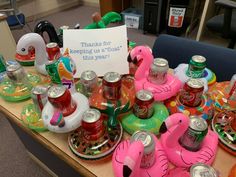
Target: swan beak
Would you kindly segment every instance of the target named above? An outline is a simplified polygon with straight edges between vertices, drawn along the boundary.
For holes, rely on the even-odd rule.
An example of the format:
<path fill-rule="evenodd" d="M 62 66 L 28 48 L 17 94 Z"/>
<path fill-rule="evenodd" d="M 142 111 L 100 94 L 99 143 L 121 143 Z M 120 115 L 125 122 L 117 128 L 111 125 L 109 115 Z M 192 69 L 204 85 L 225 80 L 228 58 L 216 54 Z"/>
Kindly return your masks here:
<path fill-rule="evenodd" d="M 167 132 L 167 127 L 165 122 L 164 121 L 160 127 L 159 131 L 160 133 L 164 133 Z"/>
<path fill-rule="evenodd" d="M 132 171 L 127 165 L 124 165 L 123 168 L 123 177 L 129 177 L 131 175 Z"/>

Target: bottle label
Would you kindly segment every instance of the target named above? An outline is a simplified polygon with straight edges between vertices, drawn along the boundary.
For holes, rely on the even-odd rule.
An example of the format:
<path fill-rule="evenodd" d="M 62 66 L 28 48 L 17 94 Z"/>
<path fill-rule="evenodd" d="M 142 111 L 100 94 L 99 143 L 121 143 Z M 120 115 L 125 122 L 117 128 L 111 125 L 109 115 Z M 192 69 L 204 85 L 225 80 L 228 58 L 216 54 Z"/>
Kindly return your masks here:
<path fill-rule="evenodd" d="M 181 28 L 183 23 L 185 13 L 186 9 L 187 8 L 180 8 L 174 7 L 170 7 L 169 17 L 168 22 L 168 26 L 171 27 Z"/>

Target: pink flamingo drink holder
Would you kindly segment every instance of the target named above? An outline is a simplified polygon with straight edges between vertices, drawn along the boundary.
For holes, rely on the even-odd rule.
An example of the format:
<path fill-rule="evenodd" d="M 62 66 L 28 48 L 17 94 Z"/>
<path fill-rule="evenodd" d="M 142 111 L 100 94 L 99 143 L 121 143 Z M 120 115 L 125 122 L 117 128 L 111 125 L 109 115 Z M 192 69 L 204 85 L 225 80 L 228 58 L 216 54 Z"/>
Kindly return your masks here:
<path fill-rule="evenodd" d="M 179 167 L 190 167 L 194 164 L 199 162 L 202 163 L 208 164 L 212 164 L 213 160 L 214 160 L 217 148 L 218 142 L 218 138 L 217 134 L 209 129 L 207 134 L 203 141 L 199 150 L 195 152 L 187 150 L 179 144 L 179 139 L 184 133 L 188 128 L 190 123 L 189 119 L 190 118 L 185 115 L 181 113 L 175 113 L 168 117 L 162 125 L 160 129 L 160 133 L 165 133 L 161 135 L 161 143 L 165 151 L 170 162 L 175 165 Z"/>
<path fill-rule="evenodd" d="M 131 51 L 129 56 L 128 58 L 128 62 L 137 63 L 141 63 L 135 73 L 135 87 L 136 91 L 142 90 L 143 89 L 148 90 L 152 92 L 156 101 L 162 101 L 167 99 L 177 94 L 177 93 L 180 89 L 182 85 L 181 81 L 176 77 L 171 74 L 167 73 L 167 79 L 166 83 L 158 85 L 152 83 L 148 81 L 147 76 L 148 78 L 149 69 L 154 59 L 153 58 L 152 52 L 150 48 L 143 46 L 137 46 Z"/>
<path fill-rule="evenodd" d="M 130 140 L 126 140 L 120 143 L 117 147 L 113 155 L 112 160 L 112 164 L 114 173 L 116 177 L 166 177 L 168 173 L 168 161 L 165 153 L 160 143 L 154 135 L 152 135 L 156 144 L 155 149 L 155 157 L 156 155 L 155 163 L 149 168 L 141 168 L 140 165 L 142 157 L 144 150 L 144 146 L 142 142 L 138 141 L 130 143 Z"/>

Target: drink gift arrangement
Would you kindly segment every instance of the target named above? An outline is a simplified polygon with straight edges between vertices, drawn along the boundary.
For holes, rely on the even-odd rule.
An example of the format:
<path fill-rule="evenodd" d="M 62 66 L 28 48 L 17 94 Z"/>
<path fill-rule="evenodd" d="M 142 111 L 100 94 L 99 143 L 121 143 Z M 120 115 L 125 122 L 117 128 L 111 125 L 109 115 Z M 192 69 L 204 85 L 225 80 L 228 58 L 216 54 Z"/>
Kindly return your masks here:
<path fill-rule="evenodd" d="M 119 72 L 112 67 L 101 74 L 96 72 L 96 63 L 93 64 L 95 69 L 79 66 L 70 53 L 70 49 L 62 49 L 63 41 L 59 39 L 53 26 L 48 22 L 44 21 L 39 23 L 35 29 L 36 33 L 28 33 L 18 41 L 16 53 L 16 61 L 5 61 L 0 55 L 0 95 L 3 100 L 10 102 L 17 102 L 32 99 L 32 103 L 24 105 L 21 115 L 22 124 L 36 132 L 49 131 L 56 133 L 68 133 L 67 143 L 70 149 L 77 157 L 87 161 L 92 160 L 102 161 L 105 157 L 111 159 L 114 176 L 119 177 L 143 177 L 147 176 L 158 177 L 186 177 L 209 176 L 219 177 L 221 173 L 211 166 L 216 157 L 218 142 L 228 152 L 235 156 L 236 148 L 236 75 L 232 76 L 231 81 L 217 82 L 214 72 L 206 67 L 206 57 L 198 55 L 191 56 L 189 64 L 181 64 L 173 70 L 169 68 L 168 59 L 162 58 L 154 58 L 151 49 L 147 46 L 137 46 L 127 51 L 127 58 L 122 59 L 120 67 L 127 67 L 127 73 Z M 95 13 L 94 22 L 86 27 L 86 29 L 105 28 L 109 23 L 119 19 L 116 13 L 110 13 L 102 17 Z M 51 42 L 47 44 L 40 34 L 44 31 L 52 33 Z M 26 68 L 30 65 L 34 65 L 35 72 Z M 75 74 L 80 71 L 79 79 Z"/>

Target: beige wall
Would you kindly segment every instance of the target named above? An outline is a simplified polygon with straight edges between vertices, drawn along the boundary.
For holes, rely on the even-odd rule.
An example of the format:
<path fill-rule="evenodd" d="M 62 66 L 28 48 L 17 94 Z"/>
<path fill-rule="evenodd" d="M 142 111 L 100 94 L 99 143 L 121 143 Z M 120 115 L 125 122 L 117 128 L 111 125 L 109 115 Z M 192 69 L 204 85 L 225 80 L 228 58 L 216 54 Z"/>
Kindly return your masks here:
<path fill-rule="evenodd" d="M 11 32 L 7 23 L 4 19 L 3 17 L 2 20 L 0 18 L 0 32 L 1 30 L 0 35 L 0 54 L 2 54 L 5 59 L 6 60 L 10 59 L 14 59 L 15 57 L 16 44 Z M 2 17 L 1 13 L 0 16 L 1 17 Z"/>

